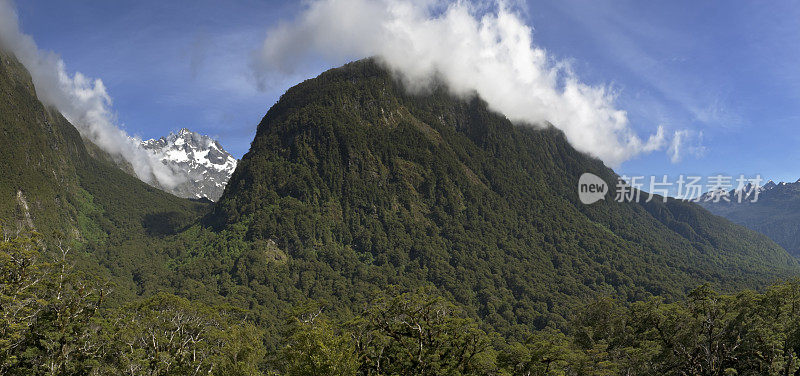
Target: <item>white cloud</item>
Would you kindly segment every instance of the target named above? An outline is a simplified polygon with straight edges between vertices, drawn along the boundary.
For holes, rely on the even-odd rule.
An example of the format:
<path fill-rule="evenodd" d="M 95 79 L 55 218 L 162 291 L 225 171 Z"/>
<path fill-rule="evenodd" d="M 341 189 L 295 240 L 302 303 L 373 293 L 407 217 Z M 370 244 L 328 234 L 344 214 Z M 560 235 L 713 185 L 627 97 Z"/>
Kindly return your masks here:
<path fill-rule="evenodd" d="M 167 188 L 172 188 L 186 180 L 184 173 L 174 171 L 159 161 L 157 157 L 139 147 L 139 140 L 133 139 L 117 125 L 112 108 L 112 100 L 101 80 L 89 78 L 78 72 L 70 76 L 62 59 L 54 53 L 40 50 L 31 36 L 21 32 L 16 12 L 12 0 L 0 0 L 0 47 L 13 53 L 30 73 L 39 99 L 44 103 L 55 107 L 76 127 L 83 137 L 87 138 L 113 156 L 119 156 L 131 164 L 138 177 L 145 182 L 158 184 Z"/>
<path fill-rule="evenodd" d="M 444 80 L 454 94 L 464 96 L 478 94 L 495 110 L 517 123 L 532 124 L 552 123 L 564 132 L 571 144 L 579 150 L 597 157 L 614 167 L 635 156 L 661 149 L 667 144 L 664 130 L 660 125 L 652 135 L 643 140 L 631 129 L 626 112 L 615 107 L 616 94 L 610 87 L 586 85 L 572 71 L 568 63 L 555 59 L 545 50 L 534 45 L 531 36 L 532 30 L 520 16 L 501 2 L 476 4 L 465 1 L 448 2 L 429 0 L 317 0 L 309 3 L 298 18 L 270 30 L 260 49 L 256 52 L 252 66 L 262 84 L 274 79 L 275 74 L 292 74 L 307 61 L 319 58 L 343 63 L 348 60 L 369 56 L 376 56 L 398 74 L 412 91 L 431 85 L 434 75 Z"/>
<path fill-rule="evenodd" d="M 707 149 L 702 145 L 703 135 L 702 131 L 697 133 L 686 130 L 680 130 L 675 132 L 667 152 L 672 163 L 677 163 L 683 160 L 686 155 L 693 155 L 697 157 L 703 156 Z"/>

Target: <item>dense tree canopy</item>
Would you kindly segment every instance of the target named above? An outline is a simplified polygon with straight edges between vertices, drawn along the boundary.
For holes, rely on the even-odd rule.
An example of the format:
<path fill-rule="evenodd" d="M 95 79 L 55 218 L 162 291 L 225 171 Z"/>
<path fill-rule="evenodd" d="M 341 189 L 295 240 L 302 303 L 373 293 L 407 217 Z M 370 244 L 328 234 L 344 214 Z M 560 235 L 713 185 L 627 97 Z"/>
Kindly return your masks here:
<path fill-rule="evenodd" d="M 800 375 L 800 280 L 775 285 L 762 294 L 747 290 L 734 295 L 720 295 L 706 285 L 698 287 L 682 302 L 666 303 L 659 297 L 628 304 L 604 296 L 583 305 L 562 331 L 552 328 L 521 333 L 522 340 L 506 339 L 494 332 L 486 332 L 458 306 L 438 295 L 434 288 L 422 288 L 406 292 L 396 287 L 374 294 L 371 302 L 355 310 L 348 320 L 332 320 L 324 303 L 311 302 L 288 313 L 276 339 L 244 312 L 229 306 L 211 306 L 163 293 L 115 307 L 105 307 L 103 300 L 114 291 L 102 279 L 74 270 L 67 248 L 58 250 L 58 257 L 46 256 L 37 237 L 7 234 L 0 243 L 0 373 L 15 375 L 387 375 Z M 265 345 L 273 340 L 279 344 L 271 350 Z"/>

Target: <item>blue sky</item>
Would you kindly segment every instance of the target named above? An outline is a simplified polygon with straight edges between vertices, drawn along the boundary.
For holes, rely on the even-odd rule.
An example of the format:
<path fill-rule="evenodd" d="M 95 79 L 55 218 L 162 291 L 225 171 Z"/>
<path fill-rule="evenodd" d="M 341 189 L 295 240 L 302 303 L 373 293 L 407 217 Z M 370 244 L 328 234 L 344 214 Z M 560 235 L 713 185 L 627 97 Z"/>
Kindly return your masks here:
<path fill-rule="evenodd" d="M 625 161 L 617 171 L 626 175 L 697 174 L 757 174 L 777 180 L 793 181 L 800 177 L 796 162 L 800 159 L 800 132 L 795 131 L 800 117 L 800 26 L 800 5 L 796 2 L 596 1 L 522 1 L 518 7 L 533 30 L 533 42 L 558 59 L 567 59 L 581 80 L 594 85 L 610 85 L 618 92 L 617 107 L 627 111 L 631 125 L 643 138 L 661 124 L 668 130 L 686 130 L 693 136 L 682 160 L 674 164 L 662 150 Z M 248 68 L 251 54 L 259 47 L 268 30 L 282 20 L 292 19 L 301 11 L 302 3 L 246 0 L 218 1 L 60 1 L 30 0 L 17 2 L 22 29 L 33 36 L 40 48 L 60 53 L 70 70 L 102 79 L 114 101 L 114 111 L 128 132 L 145 138 L 158 137 L 182 127 L 217 137 L 237 158 L 247 151 L 259 120 L 285 89 L 338 63 L 321 60 L 310 61 L 307 71 L 259 92 Z"/>

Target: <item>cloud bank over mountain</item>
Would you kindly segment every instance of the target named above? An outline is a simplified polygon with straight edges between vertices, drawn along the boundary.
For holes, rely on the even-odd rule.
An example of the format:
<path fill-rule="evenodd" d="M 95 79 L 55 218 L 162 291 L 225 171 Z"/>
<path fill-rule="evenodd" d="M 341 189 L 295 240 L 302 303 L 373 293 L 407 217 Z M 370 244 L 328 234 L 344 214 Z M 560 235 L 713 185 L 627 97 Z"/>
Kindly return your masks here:
<path fill-rule="evenodd" d="M 566 61 L 558 60 L 533 43 L 531 26 L 527 25 L 521 16 L 503 2 L 472 3 L 465 1 L 448 2 L 427 0 L 316 0 L 308 3 L 300 15 L 292 21 L 270 29 L 262 45 L 254 54 L 251 65 L 260 83 L 264 84 L 273 80 L 275 74 L 294 74 L 305 61 L 320 59 L 342 62 L 368 56 L 376 56 L 399 76 L 411 90 L 425 90 L 435 79 L 444 81 L 453 93 L 461 96 L 480 95 L 492 108 L 517 123 L 536 125 L 551 123 L 564 132 L 573 146 L 615 167 L 638 155 L 664 149 L 670 143 L 663 127 L 655 127 L 652 135 L 642 138 L 632 129 L 626 112 L 615 105 L 616 93 L 610 87 L 589 85 L 582 82 Z"/>
<path fill-rule="evenodd" d="M 0 0 L 0 47 L 13 53 L 30 72 L 38 97 L 43 103 L 54 106 L 78 129 L 82 136 L 88 139 L 113 156 L 118 156 L 130 163 L 140 180 L 167 188 L 172 188 L 186 180 L 185 175 L 171 169 L 150 153 L 140 147 L 140 140 L 131 139 L 126 132 L 118 126 L 112 108 L 112 100 L 101 80 L 88 77 L 78 72 L 70 76 L 62 59 L 53 52 L 40 50 L 32 37 L 23 33 L 20 29 L 15 7 L 11 0 Z"/>

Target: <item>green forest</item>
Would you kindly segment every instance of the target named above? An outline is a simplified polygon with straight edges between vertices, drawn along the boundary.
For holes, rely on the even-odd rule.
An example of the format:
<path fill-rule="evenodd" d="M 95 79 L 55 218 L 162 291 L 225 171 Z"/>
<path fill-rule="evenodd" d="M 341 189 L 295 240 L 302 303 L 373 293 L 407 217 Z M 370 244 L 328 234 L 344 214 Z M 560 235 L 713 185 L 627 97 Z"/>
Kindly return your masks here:
<path fill-rule="evenodd" d="M 589 171 L 612 183 L 619 177 L 600 161 L 574 150 L 560 131 L 546 124 L 524 128 L 491 111 L 479 97 L 455 97 L 442 85 L 411 94 L 388 70 L 369 58 L 328 71 L 287 91 L 262 119 L 249 152 L 242 159 L 219 202 L 213 204 L 178 198 L 147 185 L 117 167 L 115 159 L 84 138 L 61 114 L 38 101 L 28 73 L 11 55 L 1 55 L 0 84 L 0 152 L 0 217 L 3 223 L 0 256 L 0 374 L 27 375 L 651 375 L 797 374 L 800 346 L 798 262 L 771 239 L 716 216 L 694 204 L 674 200 L 626 203 L 607 200 L 588 206 L 579 202 L 575 187 L 579 175 Z"/>
<path fill-rule="evenodd" d="M 800 280 L 772 286 L 760 294 L 748 289 L 735 295 L 721 295 L 705 284 L 690 292 L 685 300 L 671 304 L 658 297 L 628 304 L 603 296 L 582 305 L 563 330 L 553 328 L 519 333 L 519 340 L 506 339 L 495 331 L 485 331 L 457 305 L 425 287 L 405 292 L 396 286 L 373 292 L 369 303 L 357 308 L 348 320 L 332 319 L 330 306 L 322 302 L 307 303 L 284 313 L 278 337 L 270 337 L 246 311 L 227 305 L 207 305 L 163 292 L 113 307 L 103 304 L 115 291 L 108 281 L 76 270 L 68 248 L 59 245 L 57 259 L 44 256 L 37 236 L 6 234 L 0 244 L 0 297 L 5 313 L 0 320 L 0 373 L 10 375 L 395 375 L 792 375 L 800 369 L 797 356 L 800 351 Z"/>

